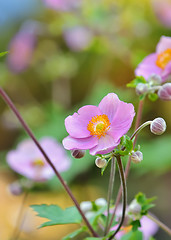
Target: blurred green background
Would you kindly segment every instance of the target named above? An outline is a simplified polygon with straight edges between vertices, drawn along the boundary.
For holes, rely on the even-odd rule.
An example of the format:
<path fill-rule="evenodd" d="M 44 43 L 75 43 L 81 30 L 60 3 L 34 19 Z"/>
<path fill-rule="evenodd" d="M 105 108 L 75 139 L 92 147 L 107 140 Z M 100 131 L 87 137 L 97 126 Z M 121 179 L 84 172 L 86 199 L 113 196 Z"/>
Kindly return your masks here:
<path fill-rule="evenodd" d="M 133 89 L 126 88 L 126 84 L 134 78 L 134 71 L 139 62 L 147 55 L 155 51 L 155 47 L 162 35 L 171 36 L 171 22 L 160 6 L 161 2 L 166 2 L 171 15 L 171 1 L 127 0 L 79 0 L 69 6 L 54 8 L 47 6 L 43 0 L 0 0 L 0 52 L 9 50 L 10 54 L 0 58 L 0 83 L 15 103 L 24 118 L 38 138 L 45 136 L 54 136 L 60 143 L 67 134 L 64 124 L 65 117 L 75 111 L 80 107 L 86 104 L 97 105 L 108 92 L 116 92 L 121 100 L 133 103 L 137 111 L 139 101 Z M 132 199 L 137 192 L 142 191 L 149 197 L 157 196 L 156 206 L 152 211 L 162 221 L 169 225 L 171 221 L 170 210 L 170 203 L 171 195 L 170 191 L 171 147 L 171 102 L 166 102 L 159 100 L 151 102 L 146 98 L 143 113 L 142 122 L 163 116 L 167 123 L 167 132 L 162 136 L 153 136 L 147 128 L 143 130 L 138 142 L 144 155 L 144 159 L 141 164 L 132 166 L 128 181 L 128 201 Z M 0 202 L 3 209 L 0 214 L 0 232 L 2 232 L 2 239 L 8 239 L 12 231 L 13 210 L 18 208 L 22 197 L 13 197 L 7 193 L 6 189 L 9 183 L 20 177 L 7 167 L 5 156 L 8 151 L 16 146 L 22 139 L 27 137 L 20 125 L 3 101 L 0 100 L 0 150 L 0 171 L 1 197 Z M 87 153 L 83 159 L 77 160 L 72 159 L 72 166 L 70 170 L 63 174 L 78 198 L 79 202 L 85 200 L 94 200 L 99 197 L 106 198 L 109 173 L 108 169 L 101 178 L 100 171 L 94 164 L 95 158 Z M 27 207 L 31 204 L 40 203 L 60 203 L 64 207 L 72 205 L 55 178 L 42 185 L 38 186 L 31 194 Z M 51 227 L 45 230 L 35 230 L 39 224 L 35 221 L 35 225 L 25 230 L 21 235 L 21 239 L 25 240 L 34 237 L 34 239 L 60 239 L 71 229 L 60 227 Z M 154 238 L 161 240 L 167 240 L 170 238 L 160 229 Z M 25 42 L 21 37 L 23 33 L 31 33 L 31 42 Z M 119 186 L 119 177 L 116 173 L 115 194 Z M 28 44 L 24 53 L 20 52 L 20 48 L 24 48 Z M 32 220 L 34 223 L 36 216 L 32 211 Z M 132 126 L 130 133 L 134 132 Z"/>

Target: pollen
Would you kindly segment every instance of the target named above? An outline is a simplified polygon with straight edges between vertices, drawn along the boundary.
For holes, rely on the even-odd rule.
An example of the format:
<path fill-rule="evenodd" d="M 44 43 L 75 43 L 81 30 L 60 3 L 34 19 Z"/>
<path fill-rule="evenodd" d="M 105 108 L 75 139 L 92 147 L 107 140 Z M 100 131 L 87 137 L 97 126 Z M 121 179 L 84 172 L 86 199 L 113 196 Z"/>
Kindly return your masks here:
<path fill-rule="evenodd" d="M 33 166 L 43 167 L 45 164 L 43 160 L 41 159 L 35 159 L 32 164 L 33 164 Z"/>
<path fill-rule="evenodd" d="M 168 49 L 164 51 L 157 56 L 156 65 L 162 69 L 164 70 L 166 66 L 171 60 L 171 48 L 168 48 Z"/>
<path fill-rule="evenodd" d="M 91 135 L 96 135 L 99 139 L 101 136 L 105 136 L 107 132 L 110 128 L 110 124 L 111 124 L 109 120 L 107 115 L 103 114 L 104 115 L 98 115 L 92 118 L 88 125 L 87 126 L 87 130 L 89 130 Z"/>

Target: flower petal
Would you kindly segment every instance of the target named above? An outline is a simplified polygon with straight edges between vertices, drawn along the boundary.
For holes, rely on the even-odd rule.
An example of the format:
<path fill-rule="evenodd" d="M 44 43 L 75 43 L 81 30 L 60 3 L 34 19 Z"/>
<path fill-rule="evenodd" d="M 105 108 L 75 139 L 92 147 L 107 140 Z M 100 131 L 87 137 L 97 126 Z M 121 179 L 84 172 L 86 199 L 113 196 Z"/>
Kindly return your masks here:
<path fill-rule="evenodd" d="M 99 108 L 104 115 L 105 113 L 108 117 L 110 122 L 112 122 L 114 116 L 117 110 L 118 104 L 120 100 L 119 99 L 117 95 L 113 93 L 110 93 L 102 99 L 99 105 Z"/>
<path fill-rule="evenodd" d="M 63 145 L 65 149 L 70 150 L 80 149 L 83 150 L 89 149 L 95 147 L 98 143 L 98 138 L 96 136 L 92 136 L 85 138 L 75 138 L 68 136 L 67 137 L 63 139 Z"/>
<path fill-rule="evenodd" d="M 116 142 L 113 137 L 107 134 L 106 135 L 101 137 L 98 141 L 98 145 L 90 149 L 89 151 L 91 155 L 102 154 L 106 154 L 112 151 L 120 142 L 121 141 L 118 141 Z"/>
<path fill-rule="evenodd" d="M 87 130 L 87 126 L 89 122 L 92 118 L 93 117 L 97 115 L 101 115 L 100 109 L 96 106 L 90 105 L 88 105 L 83 107 L 78 110 L 78 113 L 74 113 L 72 116 L 68 116 L 65 120 L 65 123 L 66 129 L 70 136 L 74 138 L 82 138 L 89 137 L 90 135 L 90 131 Z"/>
<path fill-rule="evenodd" d="M 157 54 L 155 53 L 153 53 L 151 54 L 144 58 L 144 59 L 138 66 L 135 71 L 135 75 L 138 76 L 143 76 L 146 80 L 151 76 L 149 75 L 156 74 L 161 76 L 162 70 L 162 69 L 157 66 L 156 64 Z"/>
<path fill-rule="evenodd" d="M 108 129 L 108 134 L 113 137 L 116 142 L 125 134 L 126 134 L 131 126 L 133 119 L 135 115 L 134 107 L 133 105 L 129 103 L 130 104 L 120 101 L 117 111 L 113 120 L 111 124 L 111 126 L 109 130 Z"/>
<path fill-rule="evenodd" d="M 159 44 L 158 42 L 156 49 L 157 54 L 161 53 L 169 48 L 171 49 L 171 37 L 163 36 L 160 38 Z"/>

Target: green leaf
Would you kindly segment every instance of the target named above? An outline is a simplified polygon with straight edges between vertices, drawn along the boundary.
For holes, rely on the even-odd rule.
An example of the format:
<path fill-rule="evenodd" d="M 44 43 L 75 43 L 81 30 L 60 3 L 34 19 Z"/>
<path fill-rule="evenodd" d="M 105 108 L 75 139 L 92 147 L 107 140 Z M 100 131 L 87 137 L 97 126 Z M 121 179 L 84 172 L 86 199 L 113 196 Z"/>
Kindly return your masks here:
<path fill-rule="evenodd" d="M 7 51 L 3 52 L 1 52 L 0 54 L 0 58 L 1 57 L 7 54 L 9 52 Z"/>
<path fill-rule="evenodd" d="M 137 85 L 137 84 L 142 83 L 147 83 L 144 77 L 142 76 L 137 76 L 136 78 L 129 83 L 128 82 L 127 87 L 135 88 Z"/>
<path fill-rule="evenodd" d="M 81 233 L 86 232 L 87 231 L 87 227 L 85 226 L 81 227 L 83 228 L 78 229 L 70 234 L 69 234 L 62 239 L 63 240 L 69 240 L 75 237 Z"/>
<path fill-rule="evenodd" d="M 158 95 L 155 93 L 152 93 L 148 94 L 148 96 L 149 100 L 153 101 L 153 102 L 157 100 L 158 99 Z"/>
<path fill-rule="evenodd" d="M 39 228 L 47 226 L 57 225 L 64 224 L 77 223 L 81 223 L 82 218 L 77 209 L 75 208 L 77 207 L 70 207 L 63 210 L 59 206 L 55 205 L 49 205 L 44 204 L 40 205 L 31 205 L 32 209 L 38 213 L 38 216 L 49 219 L 50 221 L 43 223 Z"/>
<path fill-rule="evenodd" d="M 133 233 L 134 232 L 138 230 L 139 227 L 141 227 L 140 221 L 138 220 L 133 221 L 131 222 L 132 228 Z"/>
<path fill-rule="evenodd" d="M 138 231 L 132 232 L 134 231 L 130 231 L 130 232 L 121 237 L 121 240 L 143 240 L 143 236 L 142 232 Z"/>

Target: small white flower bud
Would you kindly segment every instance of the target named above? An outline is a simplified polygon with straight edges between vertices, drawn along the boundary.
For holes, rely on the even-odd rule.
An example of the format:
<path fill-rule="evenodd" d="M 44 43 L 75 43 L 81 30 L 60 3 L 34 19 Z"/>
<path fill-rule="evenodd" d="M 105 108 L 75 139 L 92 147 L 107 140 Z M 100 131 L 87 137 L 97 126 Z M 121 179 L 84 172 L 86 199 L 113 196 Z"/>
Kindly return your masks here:
<path fill-rule="evenodd" d="M 157 135 L 160 135 L 164 133 L 166 129 L 166 123 L 164 119 L 159 117 L 159 118 L 154 119 L 150 125 L 150 128 L 151 132 Z"/>
<path fill-rule="evenodd" d="M 84 213 L 89 211 L 92 210 L 92 203 L 89 201 L 84 201 L 80 203 L 80 207 L 81 209 Z"/>
<path fill-rule="evenodd" d="M 95 200 L 95 203 L 98 207 L 102 207 L 107 206 L 107 201 L 103 198 L 99 198 Z"/>
<path fill-rule="evenodd" d="M 131 156 L 131 160 L 135 163 L 140 163 L 143 159 L 143 155 L 141 151 L 135 151 L 137 152 L 132 151 Z"/>
<path fill-rule="evenodd" d="M 85 153 L 85 150 L 79 150 L 75 149 L 77 150 L 73 150 L 72 149 L 71 154 L 74 158 L 79 159 L 83 157 L 84 157 Z"/>
<path fill-rule="evenodd" d="M 158 85 L 162 83 L 162 80 L 160 76 L 156 74 L 152 74 L 152 76 L 151 74 L 147 81 L 152 83 L 154 85 Z"/>
<path fill-rule="evenodd" d="M 95 212 L 91 211 L 86 213 L 85 212 L 85 217 L 88 219 L 90 219 L 95 216 Z"/>
<path fill-rule="evenodd" d="M 102 168 L 106 166 L 107 164 L 107 162 L 105 158 L 102 158 L 98 157 L 97 159 L 96 157 L 95 163 L 97 167 Z"/>
<path fill-rule="evenodd" d="M 135 198 L 130 204 L 128 208 L 128 212 L 132 214 L 136 214 L 134 215 L 140 214 L 142 206 L 141 208 L 141 206 L 137 201 Z"/>
<path fill-rule="evenodd" d="M 23 189 L 21 185 L 17 180 L 16 182 L 14 182 L 8 186 L 8 189 L 11 194 L 17 196 L 21 195 L 23 193 Z"/>
<path fill-rule="evenodd" d="M 170 101 L 171 99 L 171 83 L 167 83 L 163 85 L 162 85 L 158 92 L 158 94 L 159 98 L 166 101 Z"/>
<path fill-rule="evenodd" d="M 138 85 L 137 83 L 136 90 L 136 94 L 139 95 L 146 93 L 148 90 L 148 86 L 147 85 L 143 83 L 139 83 Z"/>

